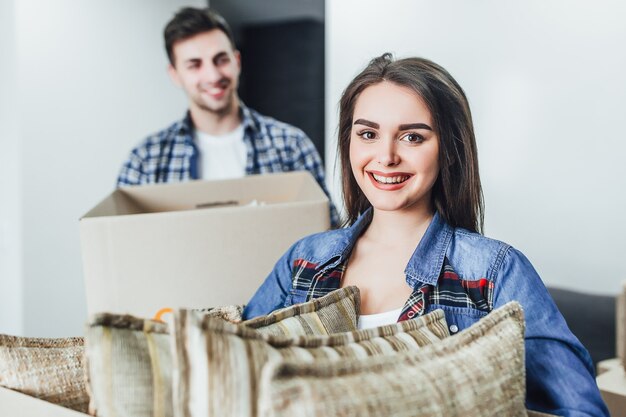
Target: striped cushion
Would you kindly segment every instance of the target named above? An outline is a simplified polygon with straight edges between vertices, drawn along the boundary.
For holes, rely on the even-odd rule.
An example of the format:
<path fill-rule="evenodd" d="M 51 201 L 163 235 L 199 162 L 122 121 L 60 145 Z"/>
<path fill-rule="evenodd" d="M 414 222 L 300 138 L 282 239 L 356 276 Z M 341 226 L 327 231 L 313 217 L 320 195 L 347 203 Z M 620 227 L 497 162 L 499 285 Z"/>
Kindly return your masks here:
<path fill-rule="evenodd" d="M 136 417 L 142 416 L 172 417 L 172 409 L 171 374 L 172 362 L 170 350 L 167 324 L 152 320 L 137 318 L 132 316 L 103 313 L 94 316 L 88 325 L 86 333 L 86 351 L 89 379 L 88 384 L 91 392 L 90 413 L 106 417 L 120 415 Z M 233 305 L 220 307 L 194 310 L 203 315 L 232 322 L 241 322 L 243 305 Z"/>
<path fill-rule="evenodd" d="M 95 315 L 91 320 L 86 331 L 86 353 L 89 377 L 88 384 L 91 396 L 90 401 L 90 413 L 99 416 L 127 416 L 140 417 L 161 416 L 172 417 L 171 392 L 171 370 L 172 366 L 167 327 L 165 323 L 128 316 L 103 313 Z"/>
<path fill-rule="evenodd" d="M 91 396 L 90 411 L 99 416 L 108 417 L 120 415 L 132 417 L 169 417 L 173 416 L 172 401 L 172 357 L 169 344 L 168 327 L 165 323 L 123 315 L 103 313 L 93 317 L 88 326 L 86 334 L 86 348 Z M 266 331 L 275 334 L 322 334 L 355 328 L 359 304 L 359 295 L 357 287 L 347 287 L 314 301 L 290 307 L 263 317 L 257 318 L 245 323 L 260 332 Z M 191 311 L 202 317 L 209 317 L 218 322 L 241 322 L 243 306 L 238 305 Z"/>
<path fill-rule="evenodd" d="M 499 309 L 495 310 L 477 323 L 459 334 L 415 352 L 397 354 L 391 357 L 349 359 L 341 362 L 321 361 L 305 364 L 300 361 L 273 360 L 264 368 L 260 384 L 259 415 L 264 417 L 321 416 L 386 416 L 390 417 L 429 416 L 512 416 L 527 416 L 525 408 L 524 322 L 522 309 L 519 304 L 512 302 Z"/>
<path fill-rule="evenodd" d="M 86 412 L 88 401 L 83 368 L 84 343 L 82 338 L 64 338 L 56 339 L 20 337 L 16 336 L 0 335 L 0 386 L 18 391 L 75 410 Z"/>
<path fill-rule="evenodd" d="M 298 304 L 273 312 L 268 315 L 255 318 L 244 322 L 247 326 L 255 329 L 264 334 L 273 335 L 295 336 L 302 335 L 325 335 L 356 330 L 358 313 L 360 313 L 360 295 L 357 286 L 350 286 L 332 292 L 327 295 L 302 304 Z"/>
<path fill-rule="evenodd" d="M 262 367 L 270 360 L 295 360 L 301 362 L 355 358 L 368 359 L 372 356 L 396 354 L 400 351 L 410 351 L 441 340 L 449 335 L 443 311 L 439 310 L 419 318 L 377 328 L 353 331 L 328 335 L 306 335 L 291 337 L 282 335 L 262 334 L 247 327 L 200 316 L 191 311 L 181 310 L 175 313 L 175 340 L 177 360 L 174 393 L 176 414 L 184 417 L 217 416 L 257 416 L 258 383 Z"/>

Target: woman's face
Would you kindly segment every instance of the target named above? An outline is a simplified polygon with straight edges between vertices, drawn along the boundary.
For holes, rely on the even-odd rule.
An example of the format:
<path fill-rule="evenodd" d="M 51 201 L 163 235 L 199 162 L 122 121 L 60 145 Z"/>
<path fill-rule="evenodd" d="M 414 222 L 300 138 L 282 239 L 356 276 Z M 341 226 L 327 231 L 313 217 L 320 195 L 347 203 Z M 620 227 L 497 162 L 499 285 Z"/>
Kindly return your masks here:
<path fill-rule="evenodd" d="M 397 211 L 432 210 L 430 203 L 431 191 L 439 171 L 438 159 L 439 139 L 434 130 L 431 113 L 418 95 L 410 89 L 387 81 L 383 81 L 364 90 L 356 101 L 350 140 L 350 159 L 352 172 L 360 188 L 375 209 L 386 211 Z"/>

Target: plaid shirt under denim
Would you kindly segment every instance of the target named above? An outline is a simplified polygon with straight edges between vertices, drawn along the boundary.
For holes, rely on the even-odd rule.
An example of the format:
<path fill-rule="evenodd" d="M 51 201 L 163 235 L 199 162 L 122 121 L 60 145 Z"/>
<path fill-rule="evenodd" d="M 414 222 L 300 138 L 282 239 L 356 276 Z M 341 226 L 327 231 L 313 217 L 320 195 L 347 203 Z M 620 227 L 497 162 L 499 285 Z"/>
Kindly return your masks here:
<path fill-rule="evenodd" d="M 312 174 L 329 198 L 331 225 L 335 228 L 339 223 L 338 214 L 332 202 L 324 181 L 324 171 L 319 154 L 312 142 L 303 131 L 293 126 L 263 115 L 241 104 L 240 109 L 244 131 L 244 141 L 247 151 L 246 175 L 307 170 Z M 121 169 L 117 182 L 118 187 L 122 186 L 155 183 L 166 183 L 198 179 L 198 162 L 199 152 L 194 140 L 193 124 L 189 112 L 185 117 L 167 128 L 148 137 L 133 150 Z"/>

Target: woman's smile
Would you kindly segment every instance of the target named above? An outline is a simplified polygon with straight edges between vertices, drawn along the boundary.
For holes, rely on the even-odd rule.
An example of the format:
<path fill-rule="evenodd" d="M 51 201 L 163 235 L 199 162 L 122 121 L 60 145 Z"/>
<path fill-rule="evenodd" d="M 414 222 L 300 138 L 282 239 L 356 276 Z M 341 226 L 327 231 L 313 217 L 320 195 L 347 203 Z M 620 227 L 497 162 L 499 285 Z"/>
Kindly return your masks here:
<path fill-rule="evenodd" d="M 377 188 L 382 190 L 391 191 L 397 190 L 402 188 L 406 185 L 408 180 L 412 177 L 412 174 L 404 173 L 384 173 L 376 171 L 368 171 L 367 173 L 372 181 L 373 185 Z"/>

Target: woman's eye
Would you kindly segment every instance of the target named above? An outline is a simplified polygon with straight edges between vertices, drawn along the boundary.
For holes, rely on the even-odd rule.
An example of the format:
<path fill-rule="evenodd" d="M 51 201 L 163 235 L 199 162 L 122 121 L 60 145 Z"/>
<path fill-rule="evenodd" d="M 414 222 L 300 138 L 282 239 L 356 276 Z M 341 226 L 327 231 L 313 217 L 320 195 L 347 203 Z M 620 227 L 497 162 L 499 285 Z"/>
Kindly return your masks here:
<path fill-rule="evenodd" d="M 372 140 L 375 139 L 375 133 L 370 131 L 364 131 L 357 134 L 360 136 L 364 139 L 368 140 Z"/>
<path fill-rule="evenodd" d="M 420 135 L 416 133 L 409 133 L 407 134 L 400 139 L 410 143 L 420 143 L 424 140 L 423 136 Z"/>

